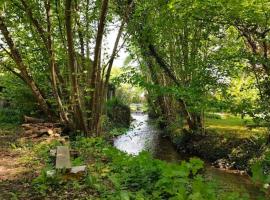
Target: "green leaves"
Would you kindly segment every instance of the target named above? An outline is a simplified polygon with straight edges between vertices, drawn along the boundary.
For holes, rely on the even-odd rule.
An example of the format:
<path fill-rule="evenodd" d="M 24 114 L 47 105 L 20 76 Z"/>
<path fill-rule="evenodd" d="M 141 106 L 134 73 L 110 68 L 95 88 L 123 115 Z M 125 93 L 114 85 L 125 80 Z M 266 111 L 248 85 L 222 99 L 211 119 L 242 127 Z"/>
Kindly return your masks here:
<path fill-rule="evenodd" d="M 107 156 L 112 157 L 112 171 L 117 174 L 110 176 L 110 179 L 114 184 L 118 190 L 122 189 L 121 194 L 126 198 L 131 197 L 135 192 L 141 194 L 145 197 L 157 199 L 161 199 L 165 198 L 172 199 L 217 199 L 215 188 L 213 185 L 206 183 L 200 175 L 197 175 L 198 171 L 203 168 L 203 161 L 196 158 L 191 158 L 189 162 L 182 161 L 181 164 L 170 163 L 166 163 L 162 161 L 152 159 L 148 153 L 144 152 L 135 157 L 129 157 L 122 154 L 117 154 L 108 152 Z M 131 189 L 133 193 L 128 193 L 122 190 L 127 188 Z"/>
<path fill-rule="evenodd" d="M 266 175 L 265 177 L 261 163 L 257 163 L 253 165 L 251 169 L 252 171 L 252 179 L 255 181 L 257 181 L 265 183 L 267 180 L 268 179 Z"/>
<path fill-rule="evenodd" d="M 196 175 L 200 169 L 201 170 L 204 166 L 204 162 L 198 158 L 190 158 L 189 163 L 189 167 L 191 170 L 193 175 Z"/>

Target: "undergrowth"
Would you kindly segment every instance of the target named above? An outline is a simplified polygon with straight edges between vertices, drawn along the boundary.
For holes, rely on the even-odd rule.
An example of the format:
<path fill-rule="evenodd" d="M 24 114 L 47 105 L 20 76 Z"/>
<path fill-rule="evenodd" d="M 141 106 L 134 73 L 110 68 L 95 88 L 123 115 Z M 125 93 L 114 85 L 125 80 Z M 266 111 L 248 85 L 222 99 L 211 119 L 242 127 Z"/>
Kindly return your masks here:
<path fill-rule="evenodd" d="M 0 108 L 0 124 L 18 124 L 22 122 L 22 115 L 23 115 L 19 110 L 7 108 Z"/>
<path fill-rule="evenodd" d="M 130 199 L 139 200 L 150 199 L 161 200 L 165 199 L 176 200 L 215 200 L 219 199 L 226 200 L 240 199 L 238 200 L 250 199 L 245 195 L 227 193 L 221 194 L 217 192 L 216 184 L 207 182 L 199 172 L 203 169 L 204 163 L 200 159 L 192 158 L 187 162 L 184 161 L 179 164 L 169 163 L 154 159 L 146 152 L 142 152 L 136 157 L 128 155 L 114 148 L 101 138 L 78 138 L 70 143 L 71 148 L 79 152 L 80 156 L 72 161 L 74 165 L 83 163 L 87 165 L 87 174 L 76 177 L 71 177 L 64 174 L 58 173 L 52 177 L 48 177 L 46 173 L 47 168 L 43 169 L 41 174 L 33 182 L 33 186 L 38 193 L 45 196 L 49 194 L 49 191 L 59 192 L 65 190 L 71 193 L 70 198 L 91 199 L 95 199 L 126 200 Z M 42 153 L 49 167 L 51 160 L 47 156 Z"/>

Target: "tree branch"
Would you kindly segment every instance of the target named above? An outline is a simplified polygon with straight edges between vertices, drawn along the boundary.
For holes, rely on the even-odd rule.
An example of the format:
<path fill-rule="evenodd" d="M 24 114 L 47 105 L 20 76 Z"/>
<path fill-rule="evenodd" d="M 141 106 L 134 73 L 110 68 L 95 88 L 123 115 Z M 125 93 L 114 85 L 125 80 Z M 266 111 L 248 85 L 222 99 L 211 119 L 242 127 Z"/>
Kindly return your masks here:
<path fill-rule="evenodd" d="M 38 21 L 34 16 L 32 10 L 28 5 L 25 0 L 20 0 L 23 5 L 26 12 L 30 20 L 33 24 L 40 36 L 44 44 L 47 49 L 49 48 L 48 45 L 47 36 L 46 38 L 46 33 Z"/>

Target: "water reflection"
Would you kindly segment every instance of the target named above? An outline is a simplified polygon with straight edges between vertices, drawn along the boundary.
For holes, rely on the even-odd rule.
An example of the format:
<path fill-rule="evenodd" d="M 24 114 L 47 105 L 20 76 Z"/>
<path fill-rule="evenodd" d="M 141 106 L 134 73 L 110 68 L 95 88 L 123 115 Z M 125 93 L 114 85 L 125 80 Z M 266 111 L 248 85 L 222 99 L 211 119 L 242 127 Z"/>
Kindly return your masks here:
<path fill-rule="evenodd" d="M 132 114 L 132 116 L 134 120 L 131 126 L 132 128 L 126 134 L 119 137 L 114 141 L 114 146 L 121 150 L 133 155 L 138 155 L 141 151 L 146 150 L 153 151 L 155 148 L 155 140 L 157 139 L 157 135 L 155 129 L 147 123 L 148 119 L 148 116 L 144 114 L 138 114 Z"/>

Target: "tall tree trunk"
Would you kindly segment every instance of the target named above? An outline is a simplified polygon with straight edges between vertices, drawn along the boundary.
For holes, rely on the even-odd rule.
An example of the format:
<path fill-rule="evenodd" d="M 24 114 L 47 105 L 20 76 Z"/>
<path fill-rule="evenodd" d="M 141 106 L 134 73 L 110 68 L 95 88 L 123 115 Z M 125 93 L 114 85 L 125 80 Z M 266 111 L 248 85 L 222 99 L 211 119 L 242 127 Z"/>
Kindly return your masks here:
<path fill-rule="evenodd" d="M 108 63 L 108 68 L 106 72 L 105 79 L 103 95 L 107 94 L 108 86 L 111 72 L 113 65 L 114 60 L 117 54 L 117 50 L 120 40 L 121 36 L 123 32 L 125 23 L 128 21 L 132 6 L 134 5 L 134 1 L 132 0 L 127 7 L 127 8 L 119 29 L 118 32 L 114 45 L 109 62 Z"/>
<path fill-rule="evenodd" d="M 117 53 L 117 50 L 121 36 L 123 32 L 125 21 L 123 20 L 121 24 L 115 41 L 112 53 L 110 59 L 108 63 L 107 69 L 105 77 L 104 85 L 102 89 L 103 91 L 103 95 L 101 95 L 105 98 L 107 93 L 109 81 L 111 72 L 113 65 L 114 60 Z"/>
<path fill-rule="evenodd" d="M 150 73 L 151 77 L 152 80 L 155 85 L 161 85 L 160 81 L 159 81 L 157 73 L 154 68 L 153 63 L 151 59 L 152 58 L 147 58 L 147 56 L 145 56 L 145 59 L 147 63 Z M 158 105 L 159 109 L 160 107 L 161 115 L 166 118 L 165 119 L 167 122 L 168 117 L 167 114 L 167 112 L 168 114 L 167 109 L 165 105 L 166 103 L 165 104 L 165 99 L 163 95 L 158 95 L 157 99 Z"/>
<path fill-rule="evenodd" d="M 107 95 L 109 82 L 111 72 L 113 65 L 114 60 L 117 53 L 117 49 L 121 36 L 122 35 L 125 22 L 123 21 L 122 21 L 116 38 L 111 56 L 108 63 L 107 64 L 103 69 L 102 77 L 103 77 L 105 72 L 105 80 L 102 79 L 100 86 L 99 99 L 100 105 L 98 108 L 98 113 L 102 114 L 104 107 L 104 103 L 105 103 L 107 99 Z M 101 128 L 99 124 L 99 131 L 100 129 Z M 107 71 L 106 69 L 107 67 Z"/>
<path fill-rule="evenodd" d="M 64 32 L 63 34 L 62 21 L 60 15 L 59 7 L 60 9 L 61 7 L 61 1 L 56 0 L 54 1 L 55 3 L 55 10 L 57 18 L 58 26 L 58 27 L 60 34 L 61 41 L 63 45 L 64 49 L 67 49 L 66 41 L 65 36 Z"/>
<path fill-rule="evenodd" d="M 98 72 L 100 65 L 100 55 L 102 42 L 105 26 L 106 18 L 108 7 L 108 0 L 103 0 L 102 2 L 102 6 L 99 21 L 97 34 L 96 39 L 96 43 L 94 53 L 94 58 L 90 83 L 90 88 L 91 90 L 90 95 L 91 99 L 90 100 L 91 116 L 89 121 L 88 122 L 91 132 L 92 132 L 97 135 L 98 128 L 98 124 L 96 124 L 97 119 L 95 118 L 99 117 L 99 115 L 96 110 L 96 104 L 100 102 L 95 101 L 97 100 L 97 92 L 98 88 L 97 87 L 100 81 L 100 77 L 98 80 Z"/>
<path fill-rule="evenodd" d="M 88 130 L 86 126 L 81 106 L 80 95 L 79 89 L 78 87 L 76 66 L 76 62 L 75 58 L 76 58 L 74 47 L 73 39 L 72 26 L 72 0 L 66 0 L 65 11 L 65 20 L 66 26 L 67 42 L 68 50 L 69 62 L 70 74 L 71 78 L 72 90 L 72 95 L 74 99 L 74 104 L 73 106 L 75 115 L 75 119 L 73 120 L 77 123 L 75 125 L 78 130 L 84 131 L 85 134 L 87 134 Z"/>
<path fill-rule="evenodd" d="M 101 77 L 101 51 L 99 55 L 100 56 L 99 61 L 99 66 L 97 76 L 97 80 L 100 80 L 97 83 L 96 88 L 99 88 L 96 90 L 95 101 L 96 102 L 94 110 L 96 114 L 94 124 L 95 128 L 94 128 L 96 135 L 96 136 L 100 136 L 101 132 L 101 123 L 100 119 L 102 114 L 102 106 L 104 102 L 102 96 L 102 85 L 103 85 Z"/>
<path fill-rule="evenodd" d="M 90 50 L 89 45 L 90 41 L 89 30 L 89 23 L 90 25 L 89 21 L 88 17 L 89 19 L 89 6 L 90 0 L 86 0 L 86 8 L 85 13 L 86 11 L 85 15 L 86 19 L 86 40 L 85 38 L 86 42 L 85 41 L 86 45 L 86 58 L 89 59 L 90 59 Z"/>
<path fill-rule="evenodd" d="M 117 55 L 118 51 L 118 47 L 122 33 L 123 35 L 124 26 L 127 21 L 128 20 L 132 5 L 133 5 L 134 1 L 132 0 L 128 6 L 127 7 L 126 12 L 119 28 L 118 33 L 116 37 L 113 49 L 109 60 L 106 66 L 105 65 L 102 71 L 103 71 L 101 75 L 102 76 L 100 84 L 100 89 L 98 97 L 99 105 L 97 108 L 97 112 L 100 116 L 102 113 L 104 108 L 104 102 L 106 102 L 107 98 L 108 88 L 111 71 L 113 66 L 114 60 Z M 100 120 L 98 120 L 98 131 L 99 133 L 101 129 Z M 105 75 L 105 80 L 103 80 L 103 76 Z"/>

